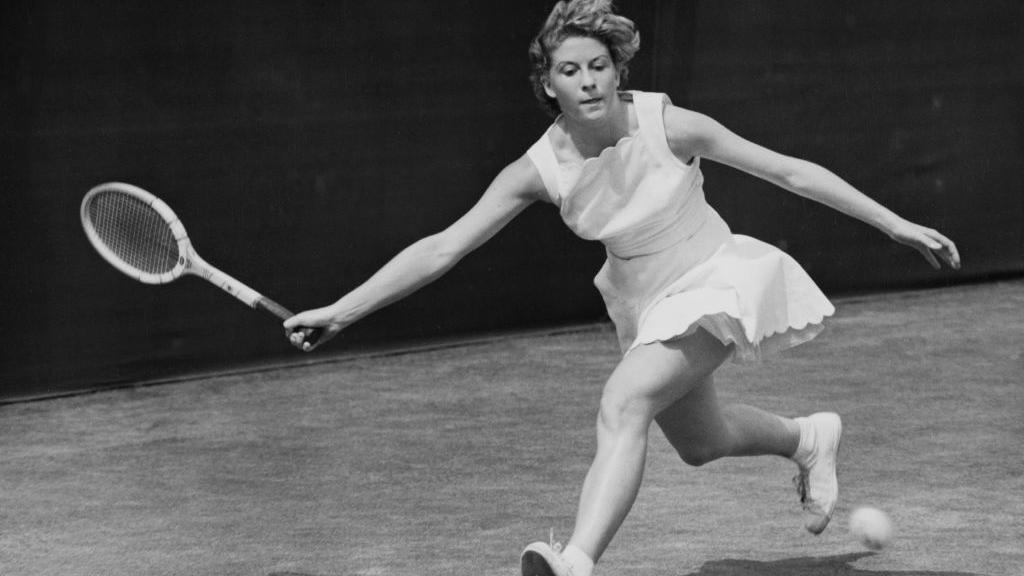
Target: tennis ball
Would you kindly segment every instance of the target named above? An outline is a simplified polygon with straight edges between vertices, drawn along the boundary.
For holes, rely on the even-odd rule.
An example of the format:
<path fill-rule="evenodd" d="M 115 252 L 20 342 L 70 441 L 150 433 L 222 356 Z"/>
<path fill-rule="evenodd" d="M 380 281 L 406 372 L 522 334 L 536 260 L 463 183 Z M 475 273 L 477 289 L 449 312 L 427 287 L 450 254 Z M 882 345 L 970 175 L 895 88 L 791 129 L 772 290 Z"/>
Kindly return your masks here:
<path fill-rule="evenodd" d="M 871 507 L 860 507 L 853 511 L 849 519 L 849 528 L 852 534 L 866 547 L 872 550 L 879 550 L 887 546 L 891 540 L 893 532 L 892 524 L 887 514 L 879 509 Z"/>

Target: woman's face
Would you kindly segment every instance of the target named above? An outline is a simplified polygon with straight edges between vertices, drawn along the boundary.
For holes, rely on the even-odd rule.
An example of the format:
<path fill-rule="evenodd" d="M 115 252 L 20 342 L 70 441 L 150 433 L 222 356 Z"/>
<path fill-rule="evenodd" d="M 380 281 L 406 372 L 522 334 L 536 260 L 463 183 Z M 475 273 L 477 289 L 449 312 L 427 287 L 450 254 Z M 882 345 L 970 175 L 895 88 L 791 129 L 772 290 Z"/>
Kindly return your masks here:
<path fill-rule="evenodd" d="M 596 120 L 604 117 L 616 101 L 619 75 L 606 45 L 597 39 L 586 37 L 568 37 L 550 55 L 552 64 L 548 74 L 543 81 L 546 93 L 557 100 L 562 111 L 565 115 L 581 120 Z"/>

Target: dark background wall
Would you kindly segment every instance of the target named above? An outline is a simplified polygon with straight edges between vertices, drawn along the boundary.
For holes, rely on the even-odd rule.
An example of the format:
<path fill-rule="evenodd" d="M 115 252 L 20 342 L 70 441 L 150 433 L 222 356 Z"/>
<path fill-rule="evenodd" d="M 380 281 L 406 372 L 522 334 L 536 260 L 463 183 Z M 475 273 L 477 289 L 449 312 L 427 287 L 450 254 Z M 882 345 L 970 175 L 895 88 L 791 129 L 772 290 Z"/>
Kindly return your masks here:
<path fill-rule="evenodd" d="M 538 110 L 527 83 L 526 46 L 550 7 L 549 1 L 201 2 L 155 3 L 38 0 L 6 3 L 2 10 L 2 164 L 3 248 L 0 366 L 0 399 L 24 398 L 168 377 L 196 371 L 295 358 L 274 319 L 248 310 L 194 277 L 162 287 L 143 286 L 115 272 L 91 250 L 79 228 L 78 204 L 89 187 L 111 179 L 135 183 L 166 199 L 184 221 L 196 248 L 205 258 L 294 310 L 331 302 L 411 241 L 444 227 L 471 205 L 500 168 L 525 151 L 551 121 Z M 708 196 L 736 230 L 782 246 L 804 264 L 831 295 L 972 281 L 1024 272 L 1024 13 L 1019 2 L 855 2 L 838 4 L 792 0 L 727 3 L 634 0 L 617 4 L 641 26 L 644 45 L 631 71 L 631 87 L 668 92 L 677 103 L 708 113 L 742 135 L 782 152 L 820 162 L 911 219 L 934 225 L 959 241 L 967 267 L 961 273 L 937 272 L 872 229 L 729 169 L 705 164 Z M 590 281 L 604 257 L 601 246 L 572 238 L 550 206 L 536 206 L 436 284 L 353 327 L 325 352 L 461 334 L 602 319 L 603 309 Z"/>

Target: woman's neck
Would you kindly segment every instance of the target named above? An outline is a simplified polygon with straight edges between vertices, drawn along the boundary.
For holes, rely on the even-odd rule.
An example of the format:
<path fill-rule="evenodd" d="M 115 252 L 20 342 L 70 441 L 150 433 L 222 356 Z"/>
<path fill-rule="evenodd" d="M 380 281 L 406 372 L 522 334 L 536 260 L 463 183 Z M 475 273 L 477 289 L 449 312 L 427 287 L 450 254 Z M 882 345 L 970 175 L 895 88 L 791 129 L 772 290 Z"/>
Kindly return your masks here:
<path fill-rule="evenodd" d="M 583 158 L 587 158 L 598 155 L 603 150 L 614 145 L 622 138 L 630 135 L 632 131 L 629 111 L 625 102 L 621 98 L 616 97 L 614 104 L 603 117 L 592 121 L 576 119 L 563 115 L 564 129 L 566 135 Z"/>

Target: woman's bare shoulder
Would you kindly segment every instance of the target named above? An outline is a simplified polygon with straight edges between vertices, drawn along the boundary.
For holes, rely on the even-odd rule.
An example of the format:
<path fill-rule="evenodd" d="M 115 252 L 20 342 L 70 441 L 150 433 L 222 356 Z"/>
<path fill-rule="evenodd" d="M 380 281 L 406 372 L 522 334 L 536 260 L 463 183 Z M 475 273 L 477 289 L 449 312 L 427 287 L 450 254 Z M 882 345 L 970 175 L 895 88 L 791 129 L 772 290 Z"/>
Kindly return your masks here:
<path fill-rule="evenodd" d="M 515 197 L 537 200 L 548 200 L 545 185 L 537 167 L 526 153 L 520 156 L 504 167 L 491 184 L 491 189 L 497 189 L 500 193 Z"/>
<path fill-rule="evenodd" d="M 671 104 L 666 104 L 663 115 L 666 138 L 670 148 L 679 158 L 691 158 L 695 156 L 702 156 L 707 147 L 710 139 L 716 130 L 717 122 L 705 114 Z"/>

